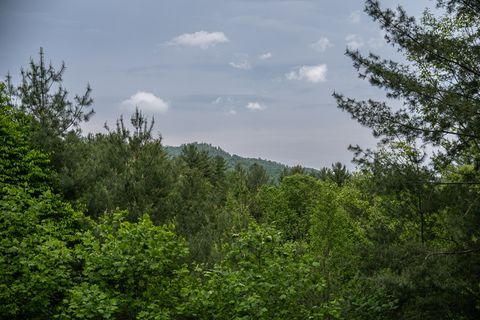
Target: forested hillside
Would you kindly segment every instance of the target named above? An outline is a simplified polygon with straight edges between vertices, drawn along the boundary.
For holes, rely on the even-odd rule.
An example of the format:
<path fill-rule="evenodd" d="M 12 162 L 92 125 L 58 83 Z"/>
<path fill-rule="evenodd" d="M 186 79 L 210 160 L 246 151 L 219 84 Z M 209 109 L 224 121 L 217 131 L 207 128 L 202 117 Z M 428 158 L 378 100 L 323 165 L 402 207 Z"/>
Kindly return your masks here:
<path fill-rule="evenodd" d="M 280 163 L 264 159 L 256 158 L 247 158 L 234 154 L 233 155 L 225 151 L 219 147 L 216 147 L 206 143 L 193 143 L 199 151 L 206 151 L 210 157 L 221 157 L 226 161 L 226 170 L 232 170 L 239 166 L 246 168 L 248 168 L 255 164 L 262 166 L 265 170 L 267 174 L 273 182 L 278 182 L 282 175 L 292 169 L 292 168 Z M 177 157 L 181 155 L 183 146 L 163 146 L 168 154 L 173 157 Z M 301 168 L 305 172 L 314 175 L 320 175 L 321 171 L 310 168 Z"/>
<path fill-rule="evenodd" d="M 334 92 L 338 106 L 358 122 L 371 129 L 380 142 L 374 151 L 353 146 L 356 170 L 350 173 L 340 162 L 314 173 L 301 167 L 274 169 L 279 164 L 240 158 L 202 144 L 187 144 L 178 149 L 163 146 L 160 136 L 154 136 L 154 123 L 138 110 L 101 133 L 81 134 L 80 125 L 94 116 L 90 87 L 70 100 L 62 81 L 66 66 L 47 63 L 43 50 L 21 73 L 21 82 L 15 85 L 9 76 L 0 86 L 0 319 L 420 319 L 480 319 L 480 310 L 480 20 L 480 6 L 477 0 L 437 1 L 441 17 L 427 12 L 419 23 L 402 10 L 382 9 L 377 1 L 368 0 L 365 9 L 387 35 L 387 39 L 405 58 L 402 63 L 346 50 L 360 76 L 386 92 L 386 99 L 403 100 L 403 108 L 391 109 L 386 101 L 360 101 Z"/>

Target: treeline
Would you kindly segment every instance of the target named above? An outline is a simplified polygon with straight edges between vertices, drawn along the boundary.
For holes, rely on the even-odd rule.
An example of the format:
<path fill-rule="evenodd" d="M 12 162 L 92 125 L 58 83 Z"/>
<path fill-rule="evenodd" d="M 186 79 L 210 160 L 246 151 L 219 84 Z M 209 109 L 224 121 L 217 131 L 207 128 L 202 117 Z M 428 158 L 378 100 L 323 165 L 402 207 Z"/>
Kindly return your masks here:
<path fill-rule="evenodd" d="M 289 169 L 286 165 L 276 162 L 259 158 L 246 158 L 234 154 L 230 154 L 219 147 L 212 146 L 211 144 L 194 142 L 193 144 L 196 146 L 199 151 L 207 151 L 210 157 L 220 156 L 225 160 L 227 171 L 235 169 L 239 165 L 248 168 L 255 164 L 262 166 L 272 181 L 278 182 L 284 170 Z M 169 156 L 176 157 L 181 155 L 184 144 L 180 146 L 163 146 Z M 315 172 L 315 169 L 309 169 L 311 172 Z"/>
<path fill-rule="evenodd" d="M 58 69 L 46 64 L 43 53 L 22 72 L 22 82 L 15 86 L 9 77 L 0 87 L 0 319 L 478 319 L 480 315 L 480 186 L 478 130 L 479 90 L 475 65 L 480 59 L 476 45 L 480 9 L 474 1 L 438 1 L 449 13 L 438 19 L 427 12 L 419 25 L 402 11 L 381 10 L 377 1 L 367 1 L 366 11 L 390 34 L 389 41 L 407 53 L 412 69 L 376 57 L 348 51 L 361 75 L 388 92 L 389 97 L 405 99 L 407 109 L 393 110 L 375 101 L 358 101 L 335 94 L 340 107 L 383 139 L 377 150 L 364 150 L 355 146 L 357 171 L 350 174 L 340 163 L 313 176 L 298 166 L 283 173 L 279 182 L 273 183 L 263 167 L 256 165 L 226 170 L 225 160 L 198 149 L 195 145 L 185 145 L 179 157 L 169 158 L 159 138 L 152 135 L 154 123 L 137 110 L 127 121 L 121 118 L 103 133 L 82 136 L 78 126 L 92 116 L 90 88 L 70 101 L 62 85 L 63 65 Z M 427 148 L 434 146 L 434 152 L 429 163 Z"/>

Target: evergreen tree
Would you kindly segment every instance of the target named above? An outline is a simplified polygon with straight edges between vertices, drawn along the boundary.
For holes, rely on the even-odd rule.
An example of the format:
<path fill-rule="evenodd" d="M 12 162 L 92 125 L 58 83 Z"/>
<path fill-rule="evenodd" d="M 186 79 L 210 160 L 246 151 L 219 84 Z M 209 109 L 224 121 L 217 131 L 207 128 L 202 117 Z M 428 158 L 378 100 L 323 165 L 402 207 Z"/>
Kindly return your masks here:
<path fill-rule="evenodd" d="M 314 174 L 314 176 L 319 178 L 319 179 L 324 181 L 328 180 L 334 182 L 339 186 L 343 185 L 346 182 L 351 178 L 351 175 L 346 168 L 346 166 L 339 162 L 335 162 L 337 163 L 332 164 L 330 169 L 325 167 L 321 169 L 318 173 Z"/>
<path fill-rule="evenodd" d="M 383 143 L 400 140 L 411 143 L 420 141 L 425 145 L 434 146 L 438 152 L 434 159 L 437 165 L 448 163 L 473 163 L 478 167 L 480 163 L 480 112 L 480 51 L 477 46 L 480 36 L 480 6 L 477 0 L 439 0 L 436 5 L 446 13 L 437 17 L 427 10 L 419 23 L 400 7 L 396 12 L 390 9 L 383 10 L 377 0 L 367 0 L 365 10 L 380 26 L 386 33 L 385 40 L 405 56 L 406 61 L 401 63 L 388 59 L 384 59 L 372 53 L 366 56 L 357 51 L 347 49 L 346 54 L 352 59 L 360 77 L 368 79 L 372 85 L 386 90 L 387 98 L 403 100 L 403 107 L 395 108 L 386 102 L 371 100 L 363 101 L 347 98 L 340 94 L 334 92 L 339 108 L 350 113 L 360 124 L 372 128 L 374 135 L 382 138 Z M 360 153 L 364 152 L 358 146 L 353 149 Z"/>
<path fill-rule="evenodd" d="M 94 112 L 91 106 L 94 100 L 90 97 L 91 89 L 88 84 L 84 95 L 75 95 L 73 101 L 69 100 L 68 96 L 68 92 L 63 86 L 62 82 L 66 67 L 63 61 L 59 69 L 54 68 L 51 63 L 46 65 L 43 48 L 40 48 L 38 63 L 31 58 L 28 69 L 21 69 L 21 82 L 18 86 L 14 86 L 10 74 L 7 75 L 7 89 L 13 101 L 16 101 L 17 108 L 32 116 L 36 120 L 37 124 L 34 128 L 33 141 L 47 151 L 51 152 L 57 138 L 63 138 L 70 132 L 79 132 L 79 126 L 81 122 L 88 121 Z"/>
<path fill-rule="evenodd" d="M 451 318 L 460 319 L 478 319 L 478 261 L 480 226 L 477 207 L 480 160 L 480 113 L 480 67 L 480 3 L 476 0 L 437 0 L 437 16 L 427 9 L 419 22 L 400 8 L 395 10 L 381 8 L 378 0 L 367 0 L 365 10 L 386 33 L 385 39 L 405 57 L 404 62 L 397 62 L 371 53 L 367 56 L 357 51 L 347 50 L 346 54 L 352 59 L 360 77 L 368 80 L 374 86 L 385 90 L 387 101 L 359 101 L 334 93 L 340 109 L 346 111 L 361 124 L 372 129 L 374 136 L 381 138 L 378 149 L 374 151 L 352 146 L 365 179 L 361 188 L 369 193 L 370 208 L 358 210 L 353 203 L 346 208 L 361 221 L 368 215 L 365 225 L 373 246 L 363 248 L 365 257 L 358 269 L 369 281 L 359 283 L 364 291 L 373 293 L 372 304 L 361 297 L 365 293 L 351 292 L 359 300 L 353 303 L 362 309 L 360 302 L 370 310 L 358 318 L 372 318 L 373 305 L 390 306 L 380 318 L 425 319 Z M 404 105 L 398 108 L 389 103 L 394 100 L 401 101 Z"/>
<path fill-rule="evenodd" d="M 249 167 L 247 177 L 247 183 L 248 187 L 252 192 L 256 192 L 260 186 L 268 183 L 269 179 L 268 175 L 264 167 L 256 163 L 254 163 Z"/>

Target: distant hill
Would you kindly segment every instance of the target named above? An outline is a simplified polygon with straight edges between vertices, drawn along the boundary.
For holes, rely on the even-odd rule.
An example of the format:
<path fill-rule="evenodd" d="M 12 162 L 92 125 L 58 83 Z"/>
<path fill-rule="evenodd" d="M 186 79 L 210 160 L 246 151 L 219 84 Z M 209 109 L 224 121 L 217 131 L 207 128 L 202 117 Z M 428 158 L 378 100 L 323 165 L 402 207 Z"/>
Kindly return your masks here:
<path fill-rule="evenodd" d="M 227 170 L 233 169 L 237 164 L 241 164 L 244 168 L 248 168 L 255 163 L 262 165 L 265 169 L 267 173 L 274 181 L 278 181 L 283 170 L 290 167 L 289 166 L 276 162 L 259 158 L 248 158 L 242 157 L 238 155 L 228 153 L 219 147 L 213 146 L 211 144 L 203 143 L 194 143 L 199 150 L 204 150 L 208 152 L 211 157 L 219 156 L 225 159 L 227 166 Z M 183 145 L 181 146 L 166 146 L 164 147 L 168 154 L 173 157 L 178 157 L 181 153 Z M 305 168 L 309 172 L 314 172 L 317 170 L 313 169 Z"/>

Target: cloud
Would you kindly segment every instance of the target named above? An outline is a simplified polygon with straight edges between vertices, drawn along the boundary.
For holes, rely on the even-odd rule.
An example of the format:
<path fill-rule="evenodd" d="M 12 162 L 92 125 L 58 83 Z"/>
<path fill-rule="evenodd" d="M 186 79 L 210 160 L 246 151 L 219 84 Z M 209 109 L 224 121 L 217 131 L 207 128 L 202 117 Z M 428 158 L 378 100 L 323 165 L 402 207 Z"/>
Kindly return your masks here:
<path fill-rule="evenodd" d="M 225 43 L 230 42 L 226 35 L 222 32 L 207 32 L 202 30 L 197 32 L 191 33 L 186 33 L 178 36 L 167 42 L 168 45 L 179 46 L 186 46 L 199 47 L 202 49 L 207 49 L 221 43 Z"/>
<path fill-rule="evenodd" d="M 333 45 L 330 40 L 326 37 L 321 37 L 319 40 L 311 44 L 310 47 L 317 51 L 321 52 L 325 52 L 329 47 L 333 47 Z"/>
<path fill-rule="evenodd" d="M 270 59 L 272 56 L 273 55 L 269 52 L 265 52 L 267 53 L 260 54 L 258 57 L 259 59 L 264 60 Z"/>
<path fill-rule="evenodd" d="M 237 111 L 233 109 L 230 109 L 227 114 L 232 116 L 237 114 Z"/>
<path fill-rule="evenodd" d="M 266 109 L 266 107 L 265 105 L 258 102 L 249 102 L 246 106 L 246 108 L 252 111 L 261 111 Z"/>
<path fill-rule="evenodd" d="M 247 70 L 251 69 L 251 66 L 249 62 L 245 60 L 242 61 L 238 63 L 234 62 L 231 62 L 228 64 L 234 68 L 238 69 Z"/>
<path fill-rule="evenodd" d="M 136 107 L 143 111 L 149 112 L 164 113 L 169 109 L 169 105 L 167 102 L 151 93 L 143 91 L 139 91 L 133 95 L 128 99 L 124 100 L 122 103 L 123 106 L 129 109 L 133 109 Z"/>
<path fill-rule="evenodd" d="M 355 50 L 359 49 L 364 46 L 364 43 L 363 38 L 355 34 L 348 34 L 345 39 L 347 47 L 352 50 Z"/>
<path fill-rule="evenodd" d="M 360 22 L 361 16 L 361 15 L 360 11 L 355 11 L 350 14 L 349 19 L 352 24 L 356 24 Z"/>
<path fill-rule="evenodd" d="M 326 76 L 328 69 L 326 64 L 318 64 L 320 65 L 307 66 L 303 66 L 296 70 L 285 75 L 288 80 L 304 80 L 313 83 L 323 82 L 326 81 Z"/>

